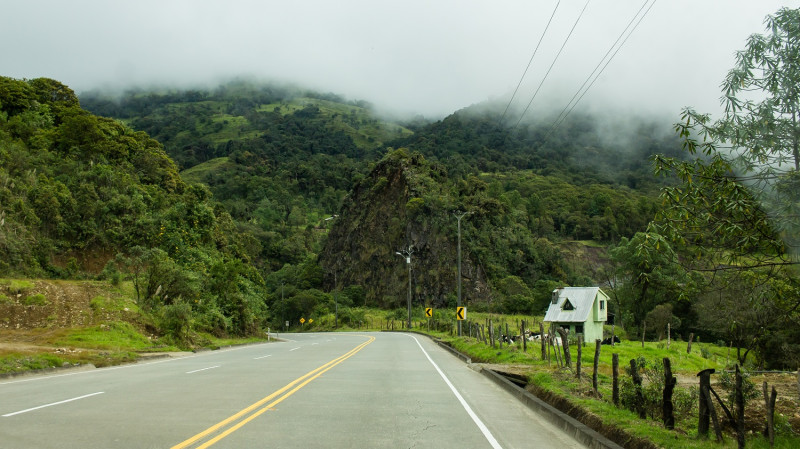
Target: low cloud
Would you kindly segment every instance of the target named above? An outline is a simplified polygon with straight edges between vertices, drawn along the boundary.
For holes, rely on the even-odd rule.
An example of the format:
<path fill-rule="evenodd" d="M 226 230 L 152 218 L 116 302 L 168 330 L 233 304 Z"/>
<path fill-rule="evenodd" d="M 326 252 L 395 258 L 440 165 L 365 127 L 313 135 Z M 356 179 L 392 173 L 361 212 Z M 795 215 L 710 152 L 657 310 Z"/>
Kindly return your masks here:
<path fill-rule="evenodd" d="M 12 0 L 3 3 L 5 22 L 0 32 L 3 47 L 0 74 L 17 78 L 54 77 L 79 91 L 106 87 L 121 88 L 136 84 L 197 85 L 242 75 L 297 84 L 368 101 L 383 109 L 437 118 L 477 102 L 510 97 L 557 1 L 426 1 L 416 0 L 378 2 L 365 0 L 280 2 L 252 0 L 217 1 L 203 0 L 141 0 L 137 2 Z M 748 35 L 763 31 L 763 18 L 779 9 L 781 1 L 676 0 L 657 3 L 582 101 L 580 108 L 618 107 L 677 115 L 684 105 L 711 112 L 718 110 L 719 85 L 734 61 L 734 52 L 743 48 Z M 529 111 L 562 108 L 643 3 L 639 1 L 592 0 Z M 523 107 L 530 99 L 584 3 L 563 0 L 519 93 L 516 107 Z M 785 6 L 798 7 L 798 2 L 783 2 Z"/>

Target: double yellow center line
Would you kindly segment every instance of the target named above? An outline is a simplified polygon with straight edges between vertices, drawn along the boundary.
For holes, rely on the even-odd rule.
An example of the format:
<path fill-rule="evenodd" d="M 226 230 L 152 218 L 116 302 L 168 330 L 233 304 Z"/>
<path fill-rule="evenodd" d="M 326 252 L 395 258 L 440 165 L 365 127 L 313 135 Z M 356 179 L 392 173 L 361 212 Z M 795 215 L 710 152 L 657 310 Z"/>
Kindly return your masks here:
<path fill-rule="evenodd" d="M 321 366 L 298 378 L 266 397 L 207 429 L 172 447 L 171 449 L 183 449 L 191 446 L 215 434 L 213 438 L 207 440 L 194 449 L 200 449 L 207 448 L 234 432 L 266 411 L 278 404 L 321 375 L 355 354 L 376 339 L 370 336 L 367 341 L 361 344 L 345 354 Z"/>

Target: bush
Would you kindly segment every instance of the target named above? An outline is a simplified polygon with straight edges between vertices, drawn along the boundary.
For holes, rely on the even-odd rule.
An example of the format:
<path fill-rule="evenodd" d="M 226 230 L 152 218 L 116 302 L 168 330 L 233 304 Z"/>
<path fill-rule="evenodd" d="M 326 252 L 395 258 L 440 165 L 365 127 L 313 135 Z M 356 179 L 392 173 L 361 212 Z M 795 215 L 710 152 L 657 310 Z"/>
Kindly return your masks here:
<path fill-rule="evenodd" d="M 0 305 L 5 304 L 13 304 L 14 302 L 12 299 L 5 295 L 1 294 L 0 295 Z"/>
<path fill-rule="evenodd" d="M 49 304 L 44 294 L 39 293 L 34 295 L 27 296 L 23 301 L 23 305 L 43 306 Z"/>
<path fill-rule="evenodd" d="M 90 307 L 92 311 L 97 312 L 101 310 L 105 307 L 106 303 L 106 302 L 105 298 L 101 296 L 98 296 L 93 298 L 90 302 Z"/>
<path fill-rule="evenodd" d="M 727 394 L 725 398 L 728 408 L 732 411 L 735 407 L 735 372 L 722 371 L 720 375 L 719 382 L 723 389 Z M 759 398 L 761 393 L 754 382 L 750 378 L 750 373 L 744 370 L 740 370 L 742 378 L 742 385 L 744 402 L 746 403 L 754 399 Z"/>
<path fill-rule="evenodd" d="M 220 338 L 228 335 L 228 332 L 231 327 L 231 319 L 227 317 L 217 308 L 213 308 L 200 315 L 197 320 L 197 326 L 199 329 L 210 333 L 216 337 Z"/>
<path fill-rule="evenodd" d="M 9 280 L 8 283 L 8 291 L 13 294 L 24 294 L 28 292 L 34 286 L 31 282 L 23 280 Z"/>
<path fill-rule="evenodd" d="M 192 311 L 190 305 L 182 301 L 162 307 L 161 312 L 161 328 L 167 335 L 179 341 L 187 341 L 192 319 Z"/>
<path fill-rule="evenodd" d="M 663 362 L 659 360 L 655 361 L 648 361 L 642 355 L 636 359 L 636 363 L 643 380 L 641 390 L 643 398 L 645 412 L 650 419 L 658 420 L 662 418 L 663 394 L 665 383 Z M 688 389 L 676 387 L 673 391 L 673 403 L 675 419 L 679 420 L 696 415 L 695 411 L 699 398 L 699 390 L 696 386 Z M 631 378 L 623 377 L 620 381 L 620 400 L 623 406 L 635 412 L 636 388 Z M 631 376 L 630 368 L 625 369 Z"/>

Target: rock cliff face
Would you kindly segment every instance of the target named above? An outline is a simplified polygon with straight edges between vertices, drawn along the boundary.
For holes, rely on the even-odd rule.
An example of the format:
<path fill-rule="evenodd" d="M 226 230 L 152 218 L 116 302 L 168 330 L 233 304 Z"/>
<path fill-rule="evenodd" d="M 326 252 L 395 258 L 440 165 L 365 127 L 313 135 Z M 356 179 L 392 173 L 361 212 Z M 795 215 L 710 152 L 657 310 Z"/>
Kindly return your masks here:
<path fill-rule="evenodd" d="M 410 154 L 403 148 L 389 154 L 377 164 L 368 177 L 356 186 L 332 225 L 324 248 L 320 255 L 320 263 L 325 271 L 325 281 L 328 287 L 333 287 L 334 273 L 339 286 L 361 285 L 364 289 L 368 306 L 401 307 L 406 305 L 408 282 L 408 269 L 405 258 L 395 253 L 412 248 L 411 263 L 412 305 L 441 307 L 447 305 L 454 307 L 457 288 L 457 229 L 450 197 L 445 190 L 447 185 L 443 167 L 428 163 L 419 153 Z M 462 300 L 465 305 L 471 300 L 485 300 L 488 293 L 484 272 L 472 262 L 468 253 L 462 245 Z"/>

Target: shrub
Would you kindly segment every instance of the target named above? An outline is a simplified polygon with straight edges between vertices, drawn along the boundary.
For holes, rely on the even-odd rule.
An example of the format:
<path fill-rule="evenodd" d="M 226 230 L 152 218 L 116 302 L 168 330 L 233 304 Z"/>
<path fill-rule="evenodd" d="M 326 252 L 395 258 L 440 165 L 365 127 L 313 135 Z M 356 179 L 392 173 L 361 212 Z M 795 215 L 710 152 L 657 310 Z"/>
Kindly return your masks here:
<path fill-rule="evenodd" d="M 90 308 L 95 312 L 102 310 L 105 306 L 106 302 L 105 298 L 101 296 L 97 296 L 90 301 Z"/>
<path fill-rule="evenodd" d="M 186 341 L 188 338 L 188 333 L 191 326 L 192 316 L 191 305 L 181 301 L 163 307 L 161 311 L 161 325 L 162 329 L 168 336 L 172 337 L 178 341 Z"/>
<path fill-rule="evenodd" d="M 227 335 L 231 325 L 231 320 L 227 317 L 217 308 L 213 308 L 208 310 L 198 317 L 197 323 L 198 329 L 208 332 L 217 337 L 223 337 Z"/>
<path fill-rule="evenodd" d="M 23 280 L 13 280 L 13 279 L 8 282 L 8 291 L 13 294 L 24 294 L 28 292 L 34 286 L 31 282 Z"/>
<path fill-rule="evenodd" d="M 727 394 L 725 398 L 728 408 L 732 411 L 735 407 L 735 372 L 722 371 L 720 375 L 719 382 L 723 389 Z M 740 370 L 742 378 L 742 386 L 744 402 L 746 403 L 760 396 L 760 392 L 755 383 L 750 378 L 750 373 L 744 370 Z"/>
<path fill-rule="evenodd" d="M 5 304 L 13 304 L 14 302 L 12 299 L 5 295 L 1 294 L 0 295 L 0 305 Z"/>
<path fill-rule="evenodd" d="M 662 418 L 663 392 L 665 384 L 663 363 L 661 360 L 651 361 L 646 360 L 642 355 L 636 359 L 636 363 L 643 380 L 641 388 L 644 404 L 644 408 L 649 418 L 657 420 Z M 673 391 L 673 404 L 676 420 L 681 420 L 682 418 L 696 415 L 695 411 L 699 398 L 699 390 L 696 386 L 685 389 L 676 387 Z M 635 411 L 636 387 L 630 377 L 623 377 L 620 381 L 620 402 L 628 409 Z M 625 370 L 630 374 L 630 367 Z"/>
<path fill-rule="evenodd" d="M 40 293 L 38 294 L 28 296 L 23 300 L 23 304 L 28 305 L 39 306 L 43 306 L 48 304 L 46 297 Z"/>

